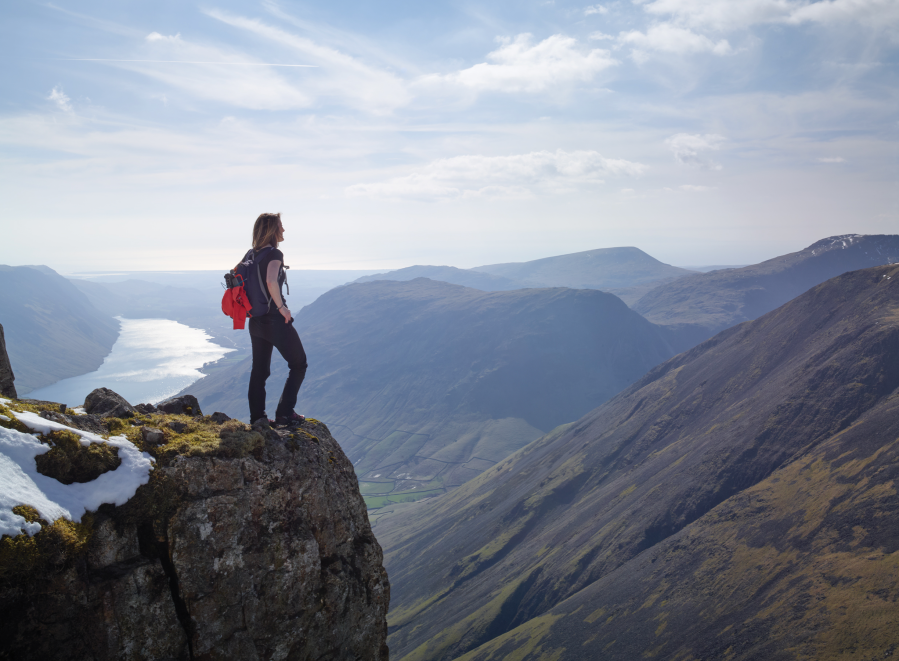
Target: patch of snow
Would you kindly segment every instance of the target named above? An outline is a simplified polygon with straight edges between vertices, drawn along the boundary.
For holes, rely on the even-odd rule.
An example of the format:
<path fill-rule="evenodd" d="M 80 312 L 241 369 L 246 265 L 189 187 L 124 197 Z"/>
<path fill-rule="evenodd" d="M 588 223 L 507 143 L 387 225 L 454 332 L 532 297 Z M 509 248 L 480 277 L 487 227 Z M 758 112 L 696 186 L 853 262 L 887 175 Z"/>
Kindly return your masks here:
<path fill-rule="evenodd" d="M 0 420 L 5 421 L 10 421 L 10 418 L 4 415 L 0 415 Z"/>
<path fill-rule="evenodd" d="M 41 418 L 35 414 L 14 412 L 15 417 L 32 430 L 43 433 L 64 429 L 80 435 L 82 444 L 105 443 L 118 448 L 121 464 L 116 470 L 105 473 L 90 482 L 67 485 L 37 472 L 35 457 L 51 450 L 50 446 L 43 444 L 32 435 L 0 427 L 0 535 L 15 536 L 24 532 L 32 536 L 41 529 L 40 523 L 31 523 L 11 511 L 14 506 L 25 505 L 33 507 L 43 519 L 52 522 L 62 517 L 78 523 L 86 511 L 94 511 L 104 504 L 122 505 L 133 497 L 138 487 L 148 482 L 153 459 L 149 454 L 140 451 L 122 435 L 106 440 L 97 435 Z"/>
<path fill-rule="evenodd" d="M 11 403 L 11 400 L 0 397 L 0 404 L 5 405 L 7 405 Z"/>
<path fill-rule="evenodd" d="M 75 415 L 87 415 L 87 413 L 83 406 L 80 406 L 73 409 Z"/>

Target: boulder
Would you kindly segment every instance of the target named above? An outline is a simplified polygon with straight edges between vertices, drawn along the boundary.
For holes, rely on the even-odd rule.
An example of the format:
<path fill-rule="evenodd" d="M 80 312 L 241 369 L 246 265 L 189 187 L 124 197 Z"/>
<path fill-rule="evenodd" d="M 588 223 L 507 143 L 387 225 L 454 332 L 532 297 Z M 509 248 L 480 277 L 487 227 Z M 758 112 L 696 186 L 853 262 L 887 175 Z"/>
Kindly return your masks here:
<path fill-rule="evenodd" d="M 110 417 L 122 418 L 133 417 L 136 411 L 125 399 L 113 391 L 107 388 L 97 388 L 86 397 L 83 407 L 88 414 L 98 415 L 103 418 Z"/>
<path fill-rule="evenodd" d="M 0 396 L 11 398 L 17 398 L 17 393 L 14 384 L 15 377 L 11 366 L 6 348 L 2 324 L 0 324 Z"/>
<path fill-rule="evenodd" d="M 168 427 L 177 433 L 181 434 L 187 429 L 187 425 L 183 422 L 179 421 L 171 421 L 168 423 Z"/>
<path fill-rule="evenodd" d="M 143 426 L 141 429 L 141 436 L 143 441 L 148 444 L 157 446 L 165 443 L 165 440 L 163 431 L 157 428 Z"/>
<path fill-rule="evenodd" d="M 157 410 L 171 414 L 182 414 L 192 416 L 201 416 L 202 414 L 198 400 L 192 395 L 187 394 L 165 400 L 157 405 Z"/>
<path fill-rule="evenodd" d="M 220 412 L 215 412 L 209 417 L 212 421 L 218 424 L 222 424 L 232 419 L 232 418 L 224 413 Z"/>
<path fill-rule="evenodd" d="M 136 411 L 144 415 L 148 415 L 157 412 L 157 408 L 152 404 L 145 403 L 141 403 L 134 406 Z"/>

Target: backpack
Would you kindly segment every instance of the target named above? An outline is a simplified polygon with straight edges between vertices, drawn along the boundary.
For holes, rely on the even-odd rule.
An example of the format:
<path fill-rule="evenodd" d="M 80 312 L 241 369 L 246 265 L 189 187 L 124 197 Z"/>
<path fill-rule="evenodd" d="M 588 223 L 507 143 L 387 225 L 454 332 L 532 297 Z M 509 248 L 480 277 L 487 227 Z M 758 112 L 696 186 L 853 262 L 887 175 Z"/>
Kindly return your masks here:
<path fill-rule="evenodd" d="M 225 274 L 226 287 L 222 300 L 222 312 L 233 319 L 233 329 L 245 329 L 246 318 L 262 316 L 269 311 L 271 297 L 266 287 L 265 280 L 260 271 L 259 262 L 259 257 L 272 247 L 267 246 L 257 252 L 254 248 L 247 252 L 244 258 L 236 268 Z"/>

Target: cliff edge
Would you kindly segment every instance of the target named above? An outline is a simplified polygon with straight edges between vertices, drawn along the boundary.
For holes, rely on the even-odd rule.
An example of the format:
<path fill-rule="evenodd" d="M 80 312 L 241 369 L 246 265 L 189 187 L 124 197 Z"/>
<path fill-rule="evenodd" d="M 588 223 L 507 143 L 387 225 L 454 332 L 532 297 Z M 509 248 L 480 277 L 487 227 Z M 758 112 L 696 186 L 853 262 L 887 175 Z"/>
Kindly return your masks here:
<path fill-rule="evenodd" d="M 75 487 L 100 473 L 117 471 L 116 457 L 85 459 L 87 451 L 100 453 L 103 438 L 129 442 L 155 464 L 133 496 L 120 506 L 104 505 L 79 517 L 50 522 L 26 502 L 11 511 L 42 527 L 36 534 L 4 535 L 0 543 L 0 659 L 368 659 L 387 661 L 386 618 L 390 592 L 380 547 L 372 534 L 353 468 L 325 425 L 312 419 L 295 429 L 255 431 L 218 413 L 211 416 L 166 413 L 151 407 L 124 412 L 122 417 L 88 415 L 29 400 L 0 400 L 0 440 L 34 444 L 35 435 L 48 449 L 38 448 L 36 460 L 53 455 L 36 470 Z"/>

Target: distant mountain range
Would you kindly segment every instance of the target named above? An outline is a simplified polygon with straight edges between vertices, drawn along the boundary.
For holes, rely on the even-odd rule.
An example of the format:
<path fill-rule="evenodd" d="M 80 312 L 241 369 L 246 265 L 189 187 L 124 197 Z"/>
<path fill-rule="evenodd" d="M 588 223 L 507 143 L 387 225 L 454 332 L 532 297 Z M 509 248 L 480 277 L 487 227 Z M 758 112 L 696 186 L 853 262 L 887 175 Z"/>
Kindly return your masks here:
<path fill-rule="evenodd" d="M 15 386 L 20 397 L 25 397 L 31 391 L 63 379 L 97 370 L 110 351 L 118 335 L 119 324 L 112 316 L 99 310 L 68 280 L 46 266 L 25 266 L 13 267 L 0 265 L 3 287 L 0 287 L 0 322 L 4 326 L 7 349 L 15 378 Z"/>
<path fill-rule="evenodd" d="M 376 526 L 391 579 L 390 648 L 395 659 L 676 659 L 882 658 L 895 648 L 899 498 L 894 490 L 899 468 L 899 265 L 850 272 L 825 282 L 759 319 L 736 326 L 660 365 L 608 403 L 532 443 L 446 496 L 412 506 L 400 506 Z"/>
<path fill-rule="evenodd" d="M 676 329 L 684 339 L 678 348 L 688 348 L 724 329 L 744 321 L 757 318 L 826 280 L 849 271 L 899 262 L 899 235 L 842 235 L 823 239 L 800 251 L 781 256 L 750 266 L 691 275 L 654 288 L 631 306 L 650 321 Z"/>
<path fill-rule="evenodd" d="M 652 288 L 694 272 L 665 264 L 634 247 L 620 247 L 593 250 L 539 259 L 527 262 L 489 265 L 468 269 L 460 269 L 448 266 L 415 266 L 361 278 L 355 282 L 370 282 L 376 280 L 395 280 L 402 281 L 423 277 L 488 291 L 502 291 L 524 288 L 565 287 L 605 290 L 616 294 L 628 303 L 635 301 Z"/>
<path fill-rule="evenodd" d="M 328 422 L 353 462 L 372 506 L 435 494 L 462 483 L 554 427 L 577 418 L 609 398 L 674 353 L 663 332 L 626 307 L 617 297 L 600 291 L 557 288 L 486 292 L 422 278 L 406 282 L 378 281 L 335 288 L 298 313 L 295 321 L 309 356 L 310 367 L 297 410 Z M 248 359 L 190 387 L 205 410 L 220 410 L 242 417 L 247 415 L 246 388 L 251 364 Z M 286 373 L 286 363 L 275 359 L 269 383 L 268 412 L 273 413 Z"/>
<path fill-rule="evenodd" d="M 533 287 L 557 286 L 597 289 L 621 289 L 690 275 L 690 271 L 662 263 L 636 247 L 615 247 L 544 258 L 526 262 L 497 264 L 476 267 L 472 270 L 509 278 Z"/>

